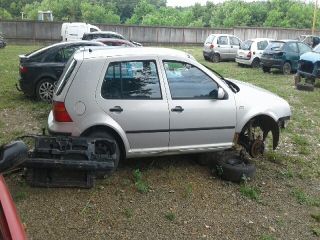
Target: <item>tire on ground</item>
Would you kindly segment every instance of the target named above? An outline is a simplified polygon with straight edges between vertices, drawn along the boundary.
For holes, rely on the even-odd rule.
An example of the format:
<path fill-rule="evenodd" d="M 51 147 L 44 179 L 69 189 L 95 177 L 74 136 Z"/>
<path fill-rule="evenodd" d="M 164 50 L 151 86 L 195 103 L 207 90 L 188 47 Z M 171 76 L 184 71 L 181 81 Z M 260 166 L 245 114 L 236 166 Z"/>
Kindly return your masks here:
<path fill-rule="evenodd" d="M 297 90 L 306 91 L 314 91 L 314 85 L 312 84 L 303 83 L 299 82 L 296 86 Z"/>
<path fill-rule="evenodd" d="M 223 179 L 228 181 L 237 182 L 241 182 L 247 179 L 251 179 L 255 176 L 256 169 L 255 165 L 251 163 L 246 163 L 238 157 L 234 157 L 226 159 L 221 159 L 217 161 L 216 170 L 217 174 Z"/>

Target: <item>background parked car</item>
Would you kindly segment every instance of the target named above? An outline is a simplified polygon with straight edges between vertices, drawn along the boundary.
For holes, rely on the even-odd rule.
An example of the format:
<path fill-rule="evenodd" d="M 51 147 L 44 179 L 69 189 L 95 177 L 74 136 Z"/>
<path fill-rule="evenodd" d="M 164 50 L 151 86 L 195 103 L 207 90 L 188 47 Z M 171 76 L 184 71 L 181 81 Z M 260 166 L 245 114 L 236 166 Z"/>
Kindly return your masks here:
<path fill-rule="evenodd" d="M 62 41 L 77 41 L 81 40 L 84 34 L 87 33 L 92 32 L 99 31 L 101 30 L 97 27 L 93 25 L 85 23 L 77 22 L 73 22 L 75 23 L 63 23 L 61 29 L 61 37 Z"/>
<path fill-rule="evenodd" d="M 276 68 L 280 70 L 285 74 L 289 74 L 293 71 L 296 71 L 298 66 L 298 61 L 301 55 L 307 52 L 312 51 L 311 47 L 303 43 L 296 40 L 278 40 L 276 41 L 271 41 L 264 51 L 261 57 L 261 62 L 262 68 L 264 72 L 270 72 L 270 68 Z"/>
<path fill-rule="evenodd" d="M 137 42 L 126 39 L 124 36 L 118 33 L 110 31 L 96 31 L 98 32 L 85 33 L 82 38 L 82 40 L 91 40 L 101 38 L 107 38 L 120 39 L 129 41 L 138 46 L 142 46 L 142 44 Z"/>
<path fill-rule="evenodd" d="M 298 40 L 308 45 L 313 48 L 319 44 L 320 42 L 320 37 L 312 35 L 300 35 L 298 38 Z"/>
<path fill-rule="evenodd" d="M 316 79 L 320 79 L 320 73 L 319 69 L 320 63 L 320 44 L 319 44 L 311 51 L 313 52 L 308 52 L 301 55 L 300 58 L 298 66 L 297 73 L 295 77 L 295 84 L 297 88 L 298 89 L 312 91 L 314 90 L 314 86 Z M 301 83 L 301 79 L 305 79 L 305 84 Z"/>
<path fill-rule="evenodd" d="M 121 39 L 107 38 L 97 38 L 99 39 L 95 39 L 91 41 L 100 42 L 106 45 L 107 46 L 114 46 L 131 47 L 136 47 L 136 45 L 129 41 Z"/>
<path fill-rule="evenodd" d="M 266 48 L 270 41 L 274 40 L 273 39 L 265 38 L 254 38 L 256 39 L 251 39 L 243 42 L 240 48 L 237 52 L 237 57 L 236 55 L 235 61 L 240 65 L 250 65 L 250 66 L 255 68 L 260 67 L 260 58 L 262 55 L 264 49 Z"/>
<path fill-rule="evenodd" d="M 5 48 L 6 46 L 6 42 L 4 38 L 2 38 L 4 37 L 0 35 L 0 48 Z"/>
<path fill-rule="evenodd" d="M 54 44 L 31 53 L 24 55 L 19 55 L 20 61 L 20 65 L 19 69 L 20 75 L 19 85 L 21 90 L 28 96 L 35 97 L 39 100 L 51 102 L 52 97 L 55 83 L 59 78 L 62 73 L 67 62 L 74 52 L 81 47 L 88 46 L 103 46 L 105 45 L 99 42 L 85 41 L 78 41 L 76 42 L 65 42 Z"/>
<path fill-rule="evenodd" d="M 234 60 L 242 42 L 239 38 L 233 35 L 225 34 L 212 34 L 210 35 L 209 35 L 204 44 L 203 51 L 203 55 L 205 59 L 206 60 L 210 60 L 214 62 L 218 62 L 221 60 L 229 59 Z"/>

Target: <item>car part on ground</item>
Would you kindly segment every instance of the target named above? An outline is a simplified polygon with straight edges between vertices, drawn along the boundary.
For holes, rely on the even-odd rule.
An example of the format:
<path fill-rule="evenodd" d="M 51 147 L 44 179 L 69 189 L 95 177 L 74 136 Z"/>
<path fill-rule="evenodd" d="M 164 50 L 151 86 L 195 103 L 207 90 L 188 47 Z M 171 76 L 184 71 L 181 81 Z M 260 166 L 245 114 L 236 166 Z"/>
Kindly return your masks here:
<path fill-rule="evenodd" d="M 21 89 L 25 95 L 47 102 L 51 102 L 55 83 L 57 82 L 64 69 L 67 62 L 74 52 L 81 47 L 105 46 L 102 43 L 89 41 L 78 41 L 76 42 L 64 42 L 51 45 L 40 49 L 25 55 L 20 55 L 20 65 L 19 70 L 20 76 L 18 89 Z"/>
<path fill-rule="evenodd" d="M 18 240 L 23 240 L 27 239 L 26 233 L 18 215 L 17 211 L 12 198 L 9 191 L 7 187 L 2 173 L 9 170 L 12 167 L 14 167 L 21 163 L 25 158 L 27 154 L 27 150 L 25 145 L 21 142 L 14 142 L 0 147 L 0 239 L 7 240 L 11 239 Z"/>
<path fill-rule="evenodd" d="M 254 164 L 242 160 L 239 156 L 227 159 L 219 160 L 216 166 L 216 172 L 218 176 L 225 180 L 235 182 L 241 182 L 246 181 L 253 178 L 255 174 L 256 170 L 256 168 Z"/>
<path fill-rule="evenodd" d="M 302 80 L 301 74 L 299 71 L 296 75 L 295 73 L 294 80 L 295 86 L 297 90 L 306 91 L 314 91 L 315 85 L 315 78 L 309 76 L 305 78 L 304 79 L 304 83 Z"/>
<path fill-rule="evenodd" d="M 7 44 L 5 40 L 1 37 L 0 38 L 0 48 L 5 48 Z"/>
<path fill-rule="evenodd" d="M 224 60 L 229 59 L 234 60 L 236 56 L 237 52 L 237 51 L 240 47 L 241 43 L 241 40 L 237 37 L 233 35 L 227 34 L 212 34 L 207 37 L 207 38 L 204 44 L 203 51 L 203 55 L 205 60 L 210 60 L 213 62 L 219 62 L 220 60 Z"/>
<path fill-rule="evenodd" d="M 265 38 L 254 38 L 256 39 L 251 39 L 246 41 L 241 44 L 240 48 L 237 52 L 237 54 L 235 60 L 240 66 L 243 65 L 248 65 L 252 67 L 252 68 L 256 68 L 260 67 L 260 59 L 263 53 L 263 50 L 266 48 L 270 41 L 274 40 L 273 39 Z"/>
<path fill-rule="evenodd" d="M 262 68 L 264 72 L 269 72 L 271 68 L 277 68 L 285 74 L 289 74 L 293 71 L 296 71 L 298 67 L 298 63 L 299 57 L 303 54 L 312 50 L 309 46 L 301 42 L 294 40 L 279 40 L 275 41 L 270 41 L 270 42 L 264 51 L 260 59 Z"/>

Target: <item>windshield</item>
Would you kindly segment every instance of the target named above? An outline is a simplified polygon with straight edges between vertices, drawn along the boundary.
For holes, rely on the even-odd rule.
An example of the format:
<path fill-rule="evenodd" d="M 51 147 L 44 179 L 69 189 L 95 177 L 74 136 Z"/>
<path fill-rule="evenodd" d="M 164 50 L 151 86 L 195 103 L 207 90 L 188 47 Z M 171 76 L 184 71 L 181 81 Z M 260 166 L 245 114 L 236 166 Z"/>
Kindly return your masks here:
<path fill-rule="evenodd" d="M 273 41 L 269 43 L 265 50 L 277 51 L 281 51 L 284 45 L 284 42 Z"/>
<path fill-rule="evenodd" d="M 315 52 L 320 53 L 320 44 L 318 44 L 315 48 L 314 46 L 313 52 Z"/>
<path fill-rule="evenodd" d="M 251 48 L 251 44 L 252 46 L 253 41 L 249 40 L 246 41 L 241 44 L 241 49 L 246 50 L 250 50 Z"/>

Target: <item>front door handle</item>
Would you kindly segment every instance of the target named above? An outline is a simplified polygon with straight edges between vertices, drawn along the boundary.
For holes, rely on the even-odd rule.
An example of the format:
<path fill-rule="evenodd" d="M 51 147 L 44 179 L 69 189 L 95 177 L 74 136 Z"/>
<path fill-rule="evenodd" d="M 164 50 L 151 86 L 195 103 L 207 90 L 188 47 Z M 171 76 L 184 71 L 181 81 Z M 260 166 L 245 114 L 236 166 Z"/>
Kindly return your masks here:
<path fill-rule="evenodd" d="M 185 110 L 180 106 L 176 106 L 176 107 L 171 109 L 172 112 L 182 112 Z"/>
<path fill-rule="evenodd" d="M 124 110 L 119 106 L 114 106 L 114 107 L 109 109 L 110 112 L 121 112 Z"/>

